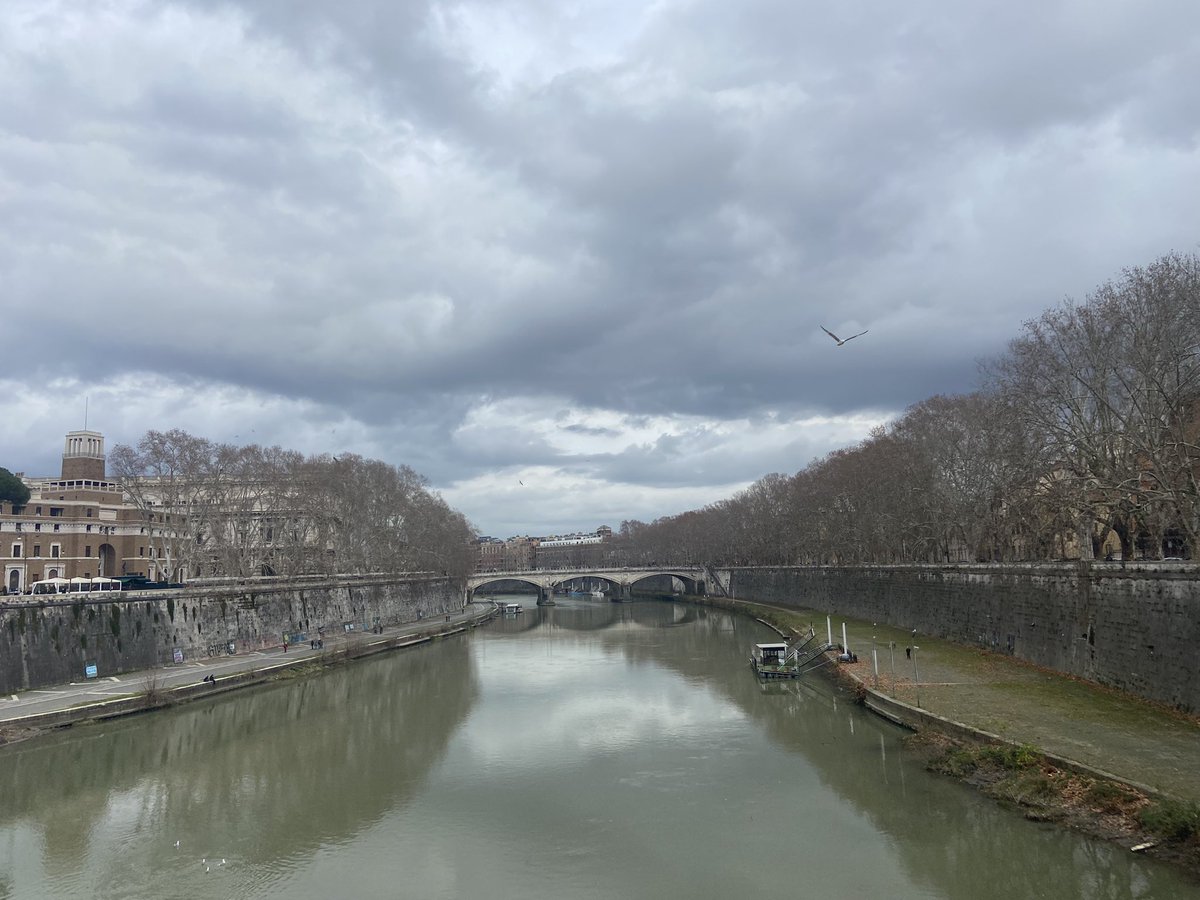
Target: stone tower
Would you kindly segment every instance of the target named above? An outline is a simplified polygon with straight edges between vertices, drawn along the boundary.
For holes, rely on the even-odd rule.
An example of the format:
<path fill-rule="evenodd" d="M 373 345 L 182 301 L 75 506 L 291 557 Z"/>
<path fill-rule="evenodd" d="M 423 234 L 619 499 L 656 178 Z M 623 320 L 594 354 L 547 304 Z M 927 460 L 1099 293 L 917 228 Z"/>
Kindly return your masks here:
<path fill-rule="evenodd" d="M 62 480 L 82 480 L 105 481 L 105 455 L 103 435 L 98 432 L 87 430 L 70 431 L 66 436 L 62 461 Z"/>

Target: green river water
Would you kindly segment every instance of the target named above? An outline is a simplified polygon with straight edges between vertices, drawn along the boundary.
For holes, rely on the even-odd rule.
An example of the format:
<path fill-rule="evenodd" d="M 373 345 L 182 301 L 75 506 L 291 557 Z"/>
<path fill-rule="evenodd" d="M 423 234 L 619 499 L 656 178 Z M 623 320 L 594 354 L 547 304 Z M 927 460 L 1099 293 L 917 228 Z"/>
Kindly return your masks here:
<path fill-rule="evenodd" d="M 582 598 L 539 609 L 522 597 L 526 610 L 463 635 L 301 679 L 117 722 L 80 728 L 0 750 L 0 898 L 521 898 L 739 898 L 748 896 L 835 898 L 1200 898 L 1200 887 L 1167 867 L 1053 827 L 1029 822 L 950 780 L 927 774 L 901 750 L 902 731 L 858 709 L 821 676 L 761 685 L 747 666 L 750 644 L 774 636 L 751 618 L 653 600 L 619 605 Z"/>

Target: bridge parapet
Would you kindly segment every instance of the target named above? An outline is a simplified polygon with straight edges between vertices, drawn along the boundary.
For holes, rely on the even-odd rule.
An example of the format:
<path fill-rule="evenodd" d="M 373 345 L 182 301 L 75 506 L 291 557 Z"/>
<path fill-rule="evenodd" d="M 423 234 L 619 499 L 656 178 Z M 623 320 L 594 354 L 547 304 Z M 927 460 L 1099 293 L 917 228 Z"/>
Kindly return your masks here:
<path fill-rule="evenodd" d="M 470 576 L 467 581 L 468 596 L 473 595 L 476 590 L 488 584 L 506 580 L 521 581 L 548 592 L 569 581 L 586 578 L 602 579 L 620 588 L 623 595 L 638 582 L 651 578 L 667 576 L 681 581 L 689 593 L 706 593 L 708 585 L 708 575 L 703 567 L 607 567 L 581 568 L 542 570 L 523 570 L 483 573 Z"/>

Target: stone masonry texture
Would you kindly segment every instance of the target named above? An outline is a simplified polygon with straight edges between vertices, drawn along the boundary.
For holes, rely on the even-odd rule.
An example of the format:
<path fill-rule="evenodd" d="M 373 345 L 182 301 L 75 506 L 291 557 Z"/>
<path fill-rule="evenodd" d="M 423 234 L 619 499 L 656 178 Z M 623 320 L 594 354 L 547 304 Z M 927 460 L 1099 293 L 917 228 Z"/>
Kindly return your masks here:
<path fill-rule="evenodd" d="M 7 694 L 36 687 L 82 680 L 88 665 L 95 665 L 98 677 L 145 669 L 173 662 L 176 649 L 187 659 L 225 654 L 231 643 L 237 652 L 277 647 L 286 635 L 316 638 L 321 627 L 327 634 L 382 624 L 386 626 L 461 610 L 463 591 L 446 578 L 357 577 L 299 584 L 245 585 L 108 594 L 101 600 L 69 600 L 62 594 L 52 602 L 0 606 L 0 693 Z"/>
<path fill-rule="evenodd" d="M 1200 711 L 1200 573 L 1166 567 L 1097 565 L 1086 566 L 840 567 L 750 568 L 728 570 L 730 592 L 735 598 L 816 610 L 917 631 L 917 644 L 922 633 L 991 650 L 1194 713 Z"/>

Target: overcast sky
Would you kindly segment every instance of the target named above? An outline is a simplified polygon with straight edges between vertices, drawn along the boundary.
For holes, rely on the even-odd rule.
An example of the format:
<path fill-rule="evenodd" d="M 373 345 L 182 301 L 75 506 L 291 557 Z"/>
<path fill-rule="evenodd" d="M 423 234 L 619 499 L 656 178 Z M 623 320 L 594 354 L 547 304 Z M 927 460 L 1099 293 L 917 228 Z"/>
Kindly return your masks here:
<path fill-rule="evenodd" d="M 624 0 L 245 0 L 181 2 L 6 0 L 0 6 L 0 319 L 0 465 L 32 475 L 57 473 L 64 432 L 88 424 L 113 444 L 134 442 L 148 429 L 179 428 L 210 439 L 364 456 L 412 466 L 487 535 L 548 534 L 673 514 L 727 497 L 770 471 L 792 473 L 932 394 L 972 391 L 980 359 L 1000 353 L 1028 318 L 1172 250 L 1195 252 L 1200 231 L 1200 5 L 1191 0 L 1041 2 Z M 820 329 L 869 333 L 838 349 Z"/>

